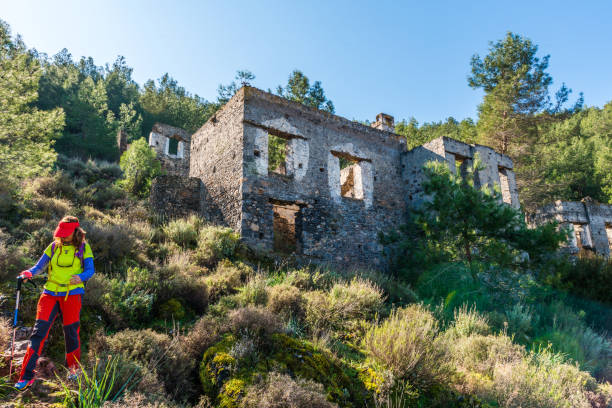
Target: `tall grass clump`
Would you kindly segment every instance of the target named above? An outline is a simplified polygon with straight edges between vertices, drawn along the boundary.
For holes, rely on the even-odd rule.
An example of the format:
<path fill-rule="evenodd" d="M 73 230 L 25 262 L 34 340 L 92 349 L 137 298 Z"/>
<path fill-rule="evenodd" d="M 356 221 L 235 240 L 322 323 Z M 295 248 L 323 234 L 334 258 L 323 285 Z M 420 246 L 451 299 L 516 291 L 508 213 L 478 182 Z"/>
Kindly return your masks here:
<path fill-rule="evenodd" d="M 406 379 L 415 386 L 426 388 L 449 381 L 452 371 L 448 363 L 448 355 L 446 345 L 439 336 L 439 328 L 438 323 L 434 316 L 422 306 L 417 304 L 394 310 L 390 316 L 378 325 L 373 325 L 364 336 L 363 344 L 369 356 L 392 371 L 395 377 L 399 379 Z"/>
<path fill-rule="evenodd" d="M 194 248 L 198 245 L 199 230 L 202 224 L 202 220 L 196 216 L 193 215 L 185 219 L 176 219 L 169 222 L 164 228 L 164 232 L 171 241 L 183 248 Z"/>
<path fill-rule="evenodd" d="M 197 262 L 201 265 L 209 267 L 213 266 L 222 259 L 233 259 L 240 247 L 240 236 L 230 228 L 209 225 L 202 228 L 200 232 L 200 238 L 195 256 Z"/>
<path fill-rule="evenodd" d="M 355 278 L 348 283 L 340 282 L 333 285 L 327 292 L 315 291 L 307 293 L 306 316 L 306 321 L 314 332 L 329 330 L 345 331 L 350 330 L 356 321 L 372 319 L 381 309 L 384 302 L 383 291 L 375 284 L 370 281 L 359 278 Z"/>
<path fill-rule="evenodd" d="M 545 350 L 540 352 L 530 354 L 517 363 L 499 365 L 495 367 L 493 388 L 497 400 L 500 405 L 506 407 L 575 408 L 591 408 L 590 399 L 597 397 L 598 387 L 596 382 L 588 373 L 581 371 L 577 366 L 566 363 L 560 355 Z"/>
<path fill-rule="evenodd" d="M 116 378 L 118 358 L 108 356 L 109 360 L 101 374 L 98 371 L 98 362 L 97 360 L 90 374 L 87 373 L 87 370 L 83 369 L 77 378 L 78 390 L 77 399 L 76 403 L 72 392 L 64 382 L 60 380 L 65 395 L 64 402 L 64 406 L 71 408 L 95 408 L 100 407 L 108 400 L 115 400 L 119 398 L 125 387 L 121 386 L 120 390 L 116 393 L 113 393 Z M 126 382 L 125 386 L 129 385 Z"/>

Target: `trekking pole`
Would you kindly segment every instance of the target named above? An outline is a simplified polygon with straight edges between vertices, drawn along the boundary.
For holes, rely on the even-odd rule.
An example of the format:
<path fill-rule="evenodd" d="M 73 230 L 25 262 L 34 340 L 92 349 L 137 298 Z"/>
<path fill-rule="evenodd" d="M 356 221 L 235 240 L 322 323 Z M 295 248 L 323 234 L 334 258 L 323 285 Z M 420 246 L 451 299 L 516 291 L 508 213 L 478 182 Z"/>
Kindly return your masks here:
<path fill-rule="evenodd" d="M 16 335 L 18 316 L 18 312 L 20 300 L 20 293 L 23 280 L 23 277 L 19 276 L 17 279 L 16 302 L 15 306 L 13 326 L 13 333 L 11 347 L 10 367 L 9 372 L 9 379 L 12 378 L 12 370 L 14 354 L 15 341 Z"/>
<path fill-rule="evenodd" d="M 18 318 L 18 314 L 20 299 L 20 294 L 22 285 L 24 278 L 20 276 L 17 279 L 16 302 L 15 307 L 13 325 L 13 333 L 11 347 L 10 367 L 9 372 L 9 380 L 12 376 L 12 370 L 14 355 L 15 342 L 17 326 Z M 36 289 L 37 285 L 31 280 L 28 280 Z"/>

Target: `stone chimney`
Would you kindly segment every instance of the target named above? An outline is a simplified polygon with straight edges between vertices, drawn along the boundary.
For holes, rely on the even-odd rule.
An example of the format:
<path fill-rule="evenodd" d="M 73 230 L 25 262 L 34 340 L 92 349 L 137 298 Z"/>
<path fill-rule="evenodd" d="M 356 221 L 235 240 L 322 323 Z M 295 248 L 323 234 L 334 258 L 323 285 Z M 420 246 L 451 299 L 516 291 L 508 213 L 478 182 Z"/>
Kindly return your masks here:
<path fill-rule="evenodd" d="M 376 122 L 372 123 L 371 126 L 377 129 L 386 131 L 391 132 L 395 132 L 394 124 L 394 120 L 393 116 L 383 113 L 379 113 L 376 117 Z"/>

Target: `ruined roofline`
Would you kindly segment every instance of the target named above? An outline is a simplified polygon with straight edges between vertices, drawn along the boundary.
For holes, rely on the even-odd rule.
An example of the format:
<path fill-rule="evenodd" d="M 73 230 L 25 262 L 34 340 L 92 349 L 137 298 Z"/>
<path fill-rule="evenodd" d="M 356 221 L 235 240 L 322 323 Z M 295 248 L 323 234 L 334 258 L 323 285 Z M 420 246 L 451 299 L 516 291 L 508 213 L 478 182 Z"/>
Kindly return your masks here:
<path fill-rule="evenodd" d="M 511 164 L 508 168 L 510 170 L 514 170 L 514 163 L 512 159 L 507 155 L 499 152 L 490 146 L 474 143 L 468 143 L 446 136 L 441 136 L 431 140 L 423 144 L 416 146 L 406 152 L 411 152 L 417 149 L 422 148 L 427 145 L 438 140 L 449 141 L 455 143 L 459 143 L 474 149 L 479 148 L 485 148 L 491 150 L 506 160 Z"/>
<path fill-rule="evenodd" d="M 160 122 L 155 122 L 150 131 L 161 135 L 165 137 L 171 138 L 176 135 L 184 142 L 190 143 L 191 138 L 191 134 L 187 130 Z"/>
<path fill-rule="evenodd" d="M 396 133 L 383 130 L 359 123 L 337 115 L 315 108 L 304 105 L 298 102 L 291 101 L 279 96 L 251 86 L 245 85 L 240 88 L 233 97 L 214 114 L 206 123 L 216 120 L 215 115 L 221 111 L 235 99 L 242 99 L 245 104 L 249 97 L 255 96 L 268 100 L 277 105 L 282 105 L 312 116 L 324 117 L 324 119 L 336 123 L 338 127 L 344 129 L 348 128 L 356 132 L 363 133 L 368 133 L 372 135 L 376 135 L 380 138 L 389 138 L 401 144 L 405 145 L 405 137 Z"/>

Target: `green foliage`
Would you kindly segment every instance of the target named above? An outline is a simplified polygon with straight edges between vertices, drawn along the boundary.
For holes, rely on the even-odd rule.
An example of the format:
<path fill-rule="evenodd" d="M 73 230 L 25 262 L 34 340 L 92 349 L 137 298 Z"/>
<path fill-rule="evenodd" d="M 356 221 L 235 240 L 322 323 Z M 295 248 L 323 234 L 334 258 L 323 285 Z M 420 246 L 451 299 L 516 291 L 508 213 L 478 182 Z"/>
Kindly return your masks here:
<path fill-rule="evenodd" d="M 171 241 L 184 248 L 195 248 L 198 242 L 199 230 L 202 222 L 197 216 L 193 216 L 187 219 L 178 219 L 170 221 L 164 228 L 164 232 Z"/>
<path fill-rule="evenodd" d="M 351 407 L 364 406 L 367 395 L 360 381 L 348 375 L 343 367 L 330 355 L 314 349 L 308 342 L 297 340 L 282 334 L 272 334 L 264 349 L 255 349 L 256 364 L 245 364 L 243 358 L 247 357 L 249 362 L 253 361 L 251 356 L 235 358 L 230 353 L 240 338 L 228 333 L 221 340 L 206 351 L 202 359 L 199 371 L 200 379 L 204 392 L 222 407 L 238 407 L 249 386 L 268 377 L 269 367 L 276 367 L 280 373 L 291 373 L 293 378 L 321 382 L 328 401 L 332 401 L 343 407 Z"/>
<path fill-rule="evenodd" d="M 415 265 L 432 264 L 446 260 L 463 260 L 471 264 L 475 261 L 486 262 L 495 265 L 506 266 L 517 265 L 523 262 L 522 250 L 528 253 L 530 262 L 535 263 L 555 251 L 566 238 L 565 231 L 556 231 L 554 223 L 534 228 L 528 228 L 521 212 L 501 202 L 501 194 L 498 188 L 492 190 L 486 187 L 478 188 L 475 185 L 477 162 L 463 174 L 453 173 L 444 163 L 431 162 L 426 165 L 424 170 L 428 180 L 423 183 L 424 192 L 432 199 L 426 201 L 421 208 L 413 211 L 411 224 L 400 228 L 399 234 L 392 233 L 383 237 L 383 243 L 392 244 L 390 252 L 401 274 L 409 277 L 414 274 L 410 271 Z"/>
<path fill-rule="evenodd" d="M 196 248 L 195 258 L 198 263 L 205 266 L 210 267 L 214 266 L 218 261 L 225 258 L 230 259 L 234 258 L 241 247 L 240 240 L 240 236 L 230 228 L 211 225 L 207 225 L 200 230 L 200 236 L 197 250 Z"/>
<path fill-rule="evenodd" d="M 284 88 L 279 85 L 277 88 L 277 94 L 289 100 L 300 103 L 314 108 L 323 110 L 334 114 L 335 109 L 332 101 L 326 97 L 320 81 L 316 81 L 310 86 L 310 80 L 300 70 L 294 70 L 289 77 L 287 84 Z"/>
<path fill-rule="evenodd" d="M 115 384 L 118 359 L 112 357 L 105 366 L 104 371 L 100 377 L 98 373 L 98 363 L 95 364 L 90 375 L 88 375 L 86 370 L 83 370 L 77 378 L 78 389 L 77 400 L 75 403 L 72 392 L 64 382 L 60 380 L 63 387 L 65 396 L 64 405 L 70 408 L 97 408 L 102 406 L 107 400 L 115 400 L 119 395 L 113 395 L 113 389 Z"/>
<path fill-rule="evenodd" d="M 165 334 L 157 333 L 149 329 L 141 330 L 127 329 L 110 336 L 100 335 L 92 345 L 92 351 L 96 356 L 116 355 L 121 357 L 129 367 L 130 364 L 136 369 L 137 390 L 155 395 L 166 394 L 173 397 L 178 401 L 183 401 L 195 396 L 195 378 L 194 374 L 195 363 L 184 350 L 181 344 L 181 338 L 177 336 L 171 337 Z M 121 375 L 123 376 L 135 370 L 129 370 Z"/>
<path fill-rule="evenodd" d="M 468 143 L 473 143 L 477 140 L 476 126 L 472 119 L 468 118 L 459 122 L 452 117 L 448 117 L 445 122 L 439 121 L 440 122 L 423 123 L 420 127 L 418 122 L 414 117 L 407 121 L 403 120 L 397 123 L 395 127 L 395 132 L 406 137 L 407 143 L 407 147 L 409 150 L 442 136 L 451 138 Z"/>
<path fill-rule="evenodd" d="M 250 84 L 255 78 L 254 74 L 247 70 L 238 70 L 235 77 L 234 81 L 227 85 L 219 85 L 218 89 L 218 93 L 217 104 L 222 105 L 228 102 L 238 90 L 241 86 L 250 86 Z"/>
<path fill-rule="evenodd" d="M 268 137 L 268 172 L 276 172 L 282 174 L 286 174 L 286 160 L 288 143 L 287 140 L 281 137 L 269 134 Z"/>
<path fill-rule="evenodd" d="M 365 335 L 363 343 L 369 355 L 392 371 L 397 378 L 409 379 L 410 383 L 423 388 L 429 388 L 437 384 L 444 383 L 449 380 L 452 371 L 449 365 L 445 363 L 447 353 L 445 345 L 438 338 L 438 323 L 434 316 L 423 307 L 419 305 L 411 305 L 403 309 L 397 309 L 385 320 L 379 325 L 372 326 Z"/>
<path fill-rule="evenodd" d="M 182 128 L 192 133 L 201 127 L 215 112 L 219 108 L 219 104 L 211 103 L 202 98 L 197 95 L 192 95 L 182 87 L 166 72 L 157 82 L 150 80 L 144 84 L 144 88 L 139 100 L 141 106 L 144 112 L 143 129 L 150 129 L 155 122 L 161 122 Z"/>
<path fill-rule="evenodd" d="M 0 19 L 0 91 L 0 170 L 4 176 L 4 181 L 10 184 L 33 176 L 47 174 L 51 169 L 56 159 L 56 154 L 52 148 L 54 139 L 58 137 L 64 125 L 64 112 L 60 109 L 41 110 L 34 106 L 38 98 L 39 82 L 41 75 L 41 68 L 39 63 L 27 49 L 20 38 L 12 39 L 8 24 Z"/>
<path fill-rule="evenodd" d="M 121 155 L 120 166 L 124 173 L 125 179 L 121 182 L 126 191 L 140 197 L 147 197 L 150 191 L 152 181 L 157 175 L 161 174 L 161 165 L 154 150 L 149 147 L 145 139 L 138 139 L 130 145 L 130 147 Z"/>
<path fill-rule="evenodd" d="M 382 291 L 371 281 L 355 278 L 348 283 L 338 282 L 331 287 L 328 292 L 318 291 L 309 292 L 305 296 L 307 301 L 305 319 L 311 330 L 315 333 L 328 330 L 335 330 L 345 336 L 355 335 L 351 332 L 359 327 L 359 321 L 366 319 L 372 319 L 381 309 L 384 299 Z"/>

